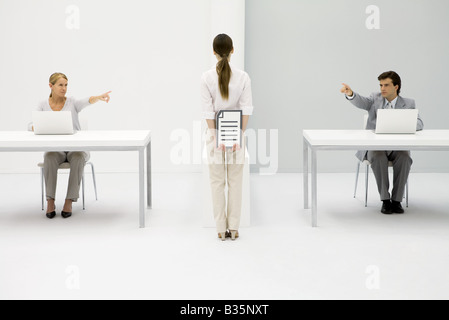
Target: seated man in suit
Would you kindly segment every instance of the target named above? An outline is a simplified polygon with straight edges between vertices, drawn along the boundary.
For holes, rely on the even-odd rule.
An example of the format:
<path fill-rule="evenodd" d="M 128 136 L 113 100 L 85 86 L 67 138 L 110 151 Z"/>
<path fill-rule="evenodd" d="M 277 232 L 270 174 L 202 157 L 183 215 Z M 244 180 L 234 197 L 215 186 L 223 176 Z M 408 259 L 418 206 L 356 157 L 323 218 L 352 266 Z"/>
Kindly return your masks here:
<path fill-rule="evenodd" d="M 381 199 L 383 202 L 381 212 L 385 214 L 404 213 L 401 203 L 402 202 L 411 166 L 413 161 L 410 156 L 410 151 L 360 151 L 356 154 L 360 161 L 368 160 L 371 164 L 376 180 Z M 341 92 L 345 94 L 347 99 L 358 108 L 366 110 L 369 114 L 366 129 L 376 129 L 377 110 L 390 108 L 397 109 L 415 109 L 415 100 L 399 96 L 401 87 L 401 80 L 398 74 L 393 71 L 388 71 L 381 74 L 378 78 L 380 85 L 380 93 L 373 93 L 368 97 L 364 97 L 354 92 L 348 85 L 344 84 Z M 394 174 L 392 195 L 389 192 L 388 164 L 390 160 L 393 164 Z M 423 130 L 423 121 L 418 116 L 417 127 L 417 131 Z"/>

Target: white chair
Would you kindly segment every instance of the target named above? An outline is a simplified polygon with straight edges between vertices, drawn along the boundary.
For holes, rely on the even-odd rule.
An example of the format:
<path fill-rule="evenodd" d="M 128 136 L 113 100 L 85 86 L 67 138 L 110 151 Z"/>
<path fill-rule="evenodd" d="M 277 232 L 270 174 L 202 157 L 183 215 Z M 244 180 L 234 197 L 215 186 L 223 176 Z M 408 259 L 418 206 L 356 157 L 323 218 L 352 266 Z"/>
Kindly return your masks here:
<path fill-rule="evenodd" d="M 37 164 L 40 169 L 41 181 L 41 192 L 42 206 L 42 210 L 44 210 L 44 176 L 43 172 L 44 168 L 44 163 L 42 162 Z M 98 200 L 97 196 L 97 192 L 95 174 L 94 166 L 92 162 L 87 162 L 85 166 L 90 165 L 91 167 L 93 182 L 96 200 Z M 82 194 L 83 210 L 85 210 L 85 191 L 84 175 L 83 173 L 82 182 Z M 68 162 L 64 162 L 59 166 L 58 170 L 61 169 L 70 169 L 70 163 Z"/>
<path fill-rule="evenodd" d="M 365 165 L 366 169 L 365 176 L 365 207 L 367 207 L 368 196 L 369 174 L 369 169 L 371 165 L 371 163 L 367 160 L 363 160 L 365 161 L 358 161 L 357 166 L 356 173 L 356 177 L 354 194 L 354 198 L 356 198 L 357 189 L 358 185 L 358 181 L 360 170 L 360 168 L 361 164 Z M 406 207 L 408 207 L 409 201 L 409 183 L 407 180 L 405 196 L 406 200 Z M 362 128 L 366 128 L 367 121 L 368 119 L 368 115 L 364 115 L 364 127 Z M 393 167 L 393 163 L 389 160 L 389 167 Z"/>

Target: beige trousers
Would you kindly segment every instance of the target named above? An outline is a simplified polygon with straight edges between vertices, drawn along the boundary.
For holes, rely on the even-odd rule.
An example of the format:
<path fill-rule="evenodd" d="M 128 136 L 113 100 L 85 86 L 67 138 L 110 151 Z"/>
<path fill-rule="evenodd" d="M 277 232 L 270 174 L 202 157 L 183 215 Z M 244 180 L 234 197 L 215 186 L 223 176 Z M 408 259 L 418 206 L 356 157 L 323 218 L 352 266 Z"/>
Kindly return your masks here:
<path fill-rule="evenodd" d="M 66 199 L 70 199 L 75 202 L 78 200 L 81 180 L 84 172 L 84 167 L 91 155 L 87 152 L 46 152 L 44 155 L 44 176 L 46 188 L 46 199 L 55 199 L 57 180 L 57 174 L 59 165 L 65 162 L 70 162 L 70 172 Z"/>
<path fill-rule="evenodd" d="M 242 202 L 242 192 L 243 170 L 245 158 L 245 146 L 243 145 L 240 150 L 236 151 L 229 150 L 225 151 L 220 151 L 215 149 L 213 136 L 208 129 L 206 142 L 209 167 L 210 182 L 212 195 L 213 211 L 216 224 L 217 233 L 222 233 L 228 230 L 238 230 L 240 225 L 240 221 Z M 227 183 L 228 188 L 227 205 L 226 200 L 225 189 Z"/>

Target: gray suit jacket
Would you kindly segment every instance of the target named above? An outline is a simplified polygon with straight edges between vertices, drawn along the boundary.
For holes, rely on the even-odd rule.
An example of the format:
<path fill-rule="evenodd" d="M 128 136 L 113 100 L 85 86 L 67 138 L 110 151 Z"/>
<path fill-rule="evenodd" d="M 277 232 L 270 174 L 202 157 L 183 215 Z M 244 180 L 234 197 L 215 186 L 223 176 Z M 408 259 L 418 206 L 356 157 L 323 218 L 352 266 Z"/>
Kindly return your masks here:
<path fill-rule="evenodd" d="M 380 92 L 373 93 L 368 97 L 364 97 L 354 92 L 353 93 L 353 99 L 348 99 L 352 104 L 358 108 L 368 111 L 368 119 L 366 127 L 367 130 L 372 130 L 376 129 L 377 117 L 377 110 L 384 108 L 385 101 Z M 415 102 L 413 99 L 404 98 L 399 95 L 394 109 L 416 109 Z M 359 151 L 356 155 L 359 160 L 362 161 L 366 160 L 367 151 Z M 423 130 L 424 125 L 419 115 L 418 116 L 417 127 L 417 131 Z"/>

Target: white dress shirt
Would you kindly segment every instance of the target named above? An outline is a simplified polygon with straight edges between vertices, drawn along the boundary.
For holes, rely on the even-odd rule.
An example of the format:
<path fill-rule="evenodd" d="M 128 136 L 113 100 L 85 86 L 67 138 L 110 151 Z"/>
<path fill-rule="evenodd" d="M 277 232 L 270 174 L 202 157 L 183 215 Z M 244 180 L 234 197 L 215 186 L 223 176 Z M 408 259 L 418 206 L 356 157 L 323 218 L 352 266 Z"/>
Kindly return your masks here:
<path fill-rule="evenodd" d="M 390 102 L 390 103 L 392 107 L 392 109 L 395 109 L 395 106 L 397 102 L 398 97 L 398 95 L 395 99 Z M 384 109 L 387 109 L 388 107 L 388 105 L 389 101 L 385 98 L 384 99 Z"/>
<path fill-rule="evenodd" d="M 221 95 L 218 83 L 218 75 L 216 70 L 216 66 L 204 73 L 201 78 L 201 99 L 204 119 L 215 119 L 216 113 L 221 110 L 242 110 L 242 115 L 252 115 L 253 110 L 251 84 L 251 81 L 247 73 L 234 67 L 230 64 L 232 72 L 229 87 L 229 96 L 228 100 L 224 100 Z"/>

